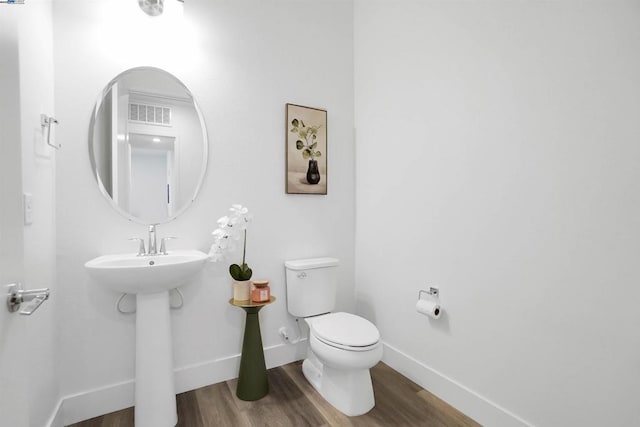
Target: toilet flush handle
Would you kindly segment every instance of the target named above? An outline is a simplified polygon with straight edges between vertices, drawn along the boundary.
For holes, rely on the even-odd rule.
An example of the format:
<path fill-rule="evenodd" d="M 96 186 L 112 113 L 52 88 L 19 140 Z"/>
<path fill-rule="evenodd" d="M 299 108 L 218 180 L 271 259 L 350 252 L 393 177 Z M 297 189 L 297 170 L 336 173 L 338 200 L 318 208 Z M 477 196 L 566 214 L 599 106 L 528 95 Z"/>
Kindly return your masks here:
<path fill-rule="evenodd" d="M 306 271 L 305 273 L 304 271 L 300 273 L 297 276 L 298 278 L 303 279 L 307 277 Z"/>

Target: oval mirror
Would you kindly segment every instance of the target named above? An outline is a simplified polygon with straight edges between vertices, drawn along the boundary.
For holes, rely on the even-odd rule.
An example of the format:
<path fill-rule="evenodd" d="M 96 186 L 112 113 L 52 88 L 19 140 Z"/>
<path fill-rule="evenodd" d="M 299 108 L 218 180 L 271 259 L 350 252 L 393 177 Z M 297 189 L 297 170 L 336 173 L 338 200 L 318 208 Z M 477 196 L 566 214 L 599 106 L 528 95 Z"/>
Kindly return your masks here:
<path fill-rule="evenodd" d="M 115 77 L 104 89 L 94 108 L 89 135 L 89 150 L 93 171 L 100 190 L 116 210 L 131 220 L 144 224 L 157 224 L 167 222 L 175 218 L 187 209 L 195 199 L 202 183 L 206 169 L 208 156 L 208 144 L 204 120 L 191 93 L 183 83 L 166 71 L 150 67 L 140 67 L 128 70 Z"/>

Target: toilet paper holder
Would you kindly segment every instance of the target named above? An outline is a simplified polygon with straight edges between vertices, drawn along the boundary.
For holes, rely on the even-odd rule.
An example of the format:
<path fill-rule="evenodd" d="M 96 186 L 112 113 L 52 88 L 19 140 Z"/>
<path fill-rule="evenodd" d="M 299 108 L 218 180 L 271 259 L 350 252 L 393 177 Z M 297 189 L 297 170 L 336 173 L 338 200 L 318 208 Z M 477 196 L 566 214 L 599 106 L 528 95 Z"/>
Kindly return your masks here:
<path fill-rule="evenodd" d="M 418 300 L 422 299 L 422 294 L 427 294 L 436 298 L 439 296 L 439 289 L 435 287 L 430 287 L 429 290 L 420 290 L 419 293 Z"/>

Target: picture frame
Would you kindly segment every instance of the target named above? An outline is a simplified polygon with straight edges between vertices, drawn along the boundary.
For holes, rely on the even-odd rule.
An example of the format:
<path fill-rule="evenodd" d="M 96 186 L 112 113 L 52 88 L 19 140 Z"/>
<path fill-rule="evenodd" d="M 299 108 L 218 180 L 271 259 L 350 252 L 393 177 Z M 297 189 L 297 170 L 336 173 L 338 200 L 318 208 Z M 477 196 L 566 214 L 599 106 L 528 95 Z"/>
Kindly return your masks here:
<path fill-rule="evenodd" d="M 327 169 L 327 111 L 322 109 L 286 103 L 286 121 L 285 125 L 286 145 L 286 194 L 310 194 L 327 195 L 327 180 L 328 176 Z"/>

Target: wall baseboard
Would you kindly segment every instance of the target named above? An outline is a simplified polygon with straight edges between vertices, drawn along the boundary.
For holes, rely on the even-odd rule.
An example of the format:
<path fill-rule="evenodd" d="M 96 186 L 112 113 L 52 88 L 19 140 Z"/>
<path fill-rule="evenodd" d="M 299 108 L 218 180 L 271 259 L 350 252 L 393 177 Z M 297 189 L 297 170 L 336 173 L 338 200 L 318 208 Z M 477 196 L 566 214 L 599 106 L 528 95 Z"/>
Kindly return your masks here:
<path fill-rule="evenodd" d="M 498 427 L 532 427 L 532 425 L 516 415 L 494 403 L 475 392 L 388 344 L 384 342 L 383 362 L 435 395 L 453 406 L 482 425 Z"/>
<path fill-rule="evenodd" d="M 60 399 L 57 404 L 53 411 L 51 416 L 47 424 L 47 427 L 64 427 L 63 406 L 63 399 Z"/>
<path fill-rule="evenodd" d="M 48 427 L 58 427 L 75 423 L 105 414 L 134 406 L 134 379 L 126 381 L 90 390 L 64 397 L 52 417 Z M 240 363 L 240 353 L 230 356 L 183 367 L 174 370 L 176 393 L 180 393 L 236 378 Z M 265 360 L 268 369 L 303 359 L 306 354 L 306 338 L 295 345 L 281 344 L 264 348 Z M 60 423 L 61 419 L 65 423 Z"/>
<path fill-rule="evenodd" d="M 383 362 L 424 388 L 444 400 L 481 424 L 499 427 L 533 427 L 529 423 L 507 410 L 388 344 L 384 342 L 384 351 Z M 60 400 L 49 421 L 48 427 L 60 427 L 130 407 L 134 405 L 134 379 L 86 391 L 68 396 Z M 226 357 L 175 369 L 176 394 L 184 392 L 236 378 L 240 362 L 240 353 Z M 296 345 L 282 344 L 265 348 L 265 360 L 268 369 L 303 359 L 306 354 L 306 338 Z"/>
<path fill-rule="evenodd" d="M 64 397 L 62 407 L 63 418 L 65 426 L 98 416 L 133 406 L 134 396 L 134 379 L 82 392 Z"/>

